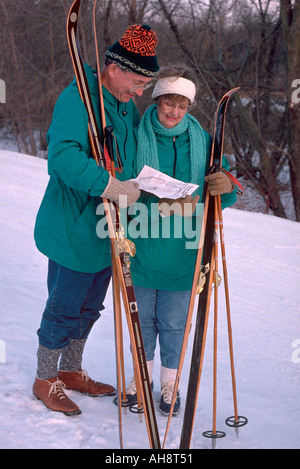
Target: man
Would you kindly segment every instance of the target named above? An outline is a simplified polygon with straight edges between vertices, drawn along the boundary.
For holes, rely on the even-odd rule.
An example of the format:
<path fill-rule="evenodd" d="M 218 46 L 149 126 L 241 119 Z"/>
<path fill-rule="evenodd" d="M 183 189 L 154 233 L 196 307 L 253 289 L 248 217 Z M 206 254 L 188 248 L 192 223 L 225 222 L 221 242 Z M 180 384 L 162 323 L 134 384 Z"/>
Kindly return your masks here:
<path fill-rule="evenodd" d="M 102 196 L 118 203 L 119 195 L 127 196 L 127 205 L 133 204 L 141 194 L 135 184 L 130 181 L 136 149 L 135 129 L 139 122 L 139 116 L 132 98 L 136 95 L 140 96 L 159 70 L 155 49 L 157 42 L 156 34 L 146 25 L 134 25 L 127 29 L 122 38 L 106 51 L 106 66 L 101 76 L 107 124 L 112 126 L 117 143 L 113 150 L 119 153 L 124 167 L 122 172 L 117 174 L 117 179 L 111 177 L 102 167 L 98 166 L 92 157 L 88 134 L 88 118 L 75 81 L 63 91 L 57 101 L 48 135 L 48 170 L 50 178 L 37 216 L 35 228 L 35 239 L 37 247 L 49 259 L 48 274 L 48 298 L 38 333 L 39 339 L 37 373 L 32 392 L 50 409 L 72 415 L 81 413 L 77 405 L 66 396 L 63 389 L 73 389 L 92 396 L 111 395 L 115 393 L 113 386 L 92 380 L 81 367 L 84 346 L 92 326 L 100 316 L 111 275 L 109 239 L 96 236 L 96 226 L 100 218 L 95 212 Z M 97 79 L 91 67 L 84 65 L 96 114 L 100 117 Z"/>

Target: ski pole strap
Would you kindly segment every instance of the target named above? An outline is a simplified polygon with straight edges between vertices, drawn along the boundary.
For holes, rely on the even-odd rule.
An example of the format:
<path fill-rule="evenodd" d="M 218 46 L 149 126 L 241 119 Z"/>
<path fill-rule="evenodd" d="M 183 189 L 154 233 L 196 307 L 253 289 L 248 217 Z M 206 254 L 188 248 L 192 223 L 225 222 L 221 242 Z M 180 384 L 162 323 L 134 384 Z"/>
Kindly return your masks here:
<path fill-rule="evenodd" d="M 116 151 L 117 167 L 114 169 L 120 173 L 123 171 L 123 164 L 119 151 L 117 143 L 116 138 L 113 132 L 113 128 L 110 126 L 106 126 L 104 130 L 105 145 L 104 145 L 105 167 L 106 170 L 111 171 L 112 167 L 112 162 L 114 162 L 113 141 L 114 139 Z"/>
<path fill-rule="evenodd" d="M 121 156 L 119 152 L 119 149 L 117 140 L 113 132 L 112 134 L 111 134 L 114 140 L 115 144 L 116 153 L 117 163 L 116 171 L 122 174 L 124 167 Z"/>
<path fill-rule="evenodd" d="M 107 127 L 105 127 L 104 132 L 104 150 L 105 164 L 105 168 L 108 172 L 112 170 L 112 163 L 114 160 L 113 156 L 112 139 L 112 130 L 113 130 L 111 126 Z"/>
<path fill-rule="evenodd" d="M 229 172 L 223 168 L 220 170 L 225 173 L 229 178 L 232 182 L 236 191 L 238 196 L 242 196 L 244 194 L 244 190 L 243 187 L 239 181 Z"/>

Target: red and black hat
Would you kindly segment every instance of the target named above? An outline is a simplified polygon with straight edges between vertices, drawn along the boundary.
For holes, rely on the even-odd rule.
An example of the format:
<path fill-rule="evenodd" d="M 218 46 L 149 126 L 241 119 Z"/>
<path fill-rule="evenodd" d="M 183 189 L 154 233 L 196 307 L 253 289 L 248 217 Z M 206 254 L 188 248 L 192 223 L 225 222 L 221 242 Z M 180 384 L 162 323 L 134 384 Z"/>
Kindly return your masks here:
<path fill-rule="evenodd" d="M 115 42 L 106 52 L 106 57 L 112 62 L 117 64 L 121 67 L 129 70 L 135 73 L 149 77 L 156 76 L 159 70 L 159 67 L 155 51 L 158 42 L 156 34 L 148 25 L 145 24 L 141 25 L 133 25 L 126 30 L 122 38 Z"/>

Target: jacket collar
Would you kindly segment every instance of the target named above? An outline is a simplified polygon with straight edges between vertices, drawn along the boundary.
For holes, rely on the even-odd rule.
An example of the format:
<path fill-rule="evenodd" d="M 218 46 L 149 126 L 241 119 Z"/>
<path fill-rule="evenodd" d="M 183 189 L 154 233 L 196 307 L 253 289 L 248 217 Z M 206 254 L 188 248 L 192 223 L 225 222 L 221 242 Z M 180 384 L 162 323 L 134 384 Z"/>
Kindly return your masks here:
<path fill-rule="evenodd" d="M 84 66 L 89 86 L 91 94 L 98 94 L 98 85 L 96 73 L 96 70 L 91 68 L 91 66 L 85 63 Z M 102 85 L 102 89 L 103 95 L 106 101 L 113 106 L 117 106 L 119 102 L 117 98 L 110 93 L 104 85 Z"/>

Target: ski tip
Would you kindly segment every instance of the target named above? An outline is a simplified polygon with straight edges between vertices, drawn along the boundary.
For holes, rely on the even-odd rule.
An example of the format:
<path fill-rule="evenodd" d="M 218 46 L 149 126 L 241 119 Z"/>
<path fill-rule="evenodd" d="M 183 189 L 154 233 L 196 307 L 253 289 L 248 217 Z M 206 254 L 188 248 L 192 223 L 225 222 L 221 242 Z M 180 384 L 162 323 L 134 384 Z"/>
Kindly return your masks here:
<path fill-rule="evenodd" d="M 234 88 L 230 90 L 229 90 L 227 94 L 230 96 L 237 92 L 242 88 L 238 87 L 235 87 L 237 88 Z"/>

